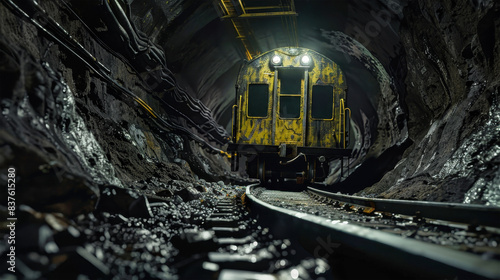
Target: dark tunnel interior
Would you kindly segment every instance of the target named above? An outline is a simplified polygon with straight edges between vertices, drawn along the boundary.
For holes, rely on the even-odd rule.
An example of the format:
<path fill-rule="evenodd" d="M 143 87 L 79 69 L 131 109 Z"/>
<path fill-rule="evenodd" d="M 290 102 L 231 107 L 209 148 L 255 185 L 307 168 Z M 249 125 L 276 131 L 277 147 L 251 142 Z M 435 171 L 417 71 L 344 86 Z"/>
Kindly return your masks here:
<path fill-rule="evenodd" d="M 353 151 L 345 167 L 349 171 L 341 175 L 341 163 L 337 159 L 329 163 L 329 173 L 322 185 L 324 189 L 367 197 L 446 202 L 500 206 L 500 2 L 492 0 L 242 0 L 238 1 L 160 0 L 0 0 L 0 182 L 7 187 L 10 171 L 16 169 L 16 214 L 31 222 L 28 226 L 47 236 L 57 238 L 42 220 L 47 220 L 51 227 L 65 227 L 57 233 L 71 234 L 71 227 L 83 214 L 85 222 L 95 223 L 86 216 L 98 209 L 102 211 L 144 211 L 126 204 L 141 197 L 166 197 L 172 200 L 171 209 L 177 209 L 175 201 L 199 201 L 203 192 L 222 194 L 232 185 L 242 185 L 250 183 L 243 166 L 238 172 L 231 171 L 226 151 L 231 137 L 233 107 L 238 73 L 245 62 L 275 48 L 300 47 L 313 50 L 336 62 L 345 74 L 347 86 L 347 105 L 352 113 L 350 121 L 350 147 Z M 45 257 L 39 262 L 32 256 L 25 260 L 27 269 L 20 278 L 55 277 L 61 272 L 54 268 L 63 260 Z M 6 187 L 1 194 L 0 209 L 3 217 L 7 217 Z M 175 271 L 165 267 L 165 273 L 175 278 Z M 1 243 L 0 251 L 7 251 L 6 244 Z M 232 12 L 224 5 L 235 5 Z M 41 255 L 50 254 L 46 247 Z M 80 253 L 79 258 L 91 260 Z"/>

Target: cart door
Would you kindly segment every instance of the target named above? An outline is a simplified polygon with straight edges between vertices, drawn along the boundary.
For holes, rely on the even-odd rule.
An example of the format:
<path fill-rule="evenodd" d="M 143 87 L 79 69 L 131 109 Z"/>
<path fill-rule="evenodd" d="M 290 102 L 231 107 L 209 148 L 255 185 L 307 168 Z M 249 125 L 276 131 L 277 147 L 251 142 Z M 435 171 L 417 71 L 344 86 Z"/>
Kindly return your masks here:
<path fill-rule="evenodd" d="M 306 85 L 306 71 L 302 68 L 279 68 L 275 80 L 275 94 L 274 98 L 275 114 L 274 118 L 275 122 L 273 132 L 274 145 L 279 145 L 283 143 L 290 144 L 294 144 L 298 146 L 303 146 L 305 137 L 304 132 L 304 119 L 306 108 L 304 108 L 305 101 L 304 100 Z"/>
<path fill-rule="evenodd" d="M 334 98 L 334 86 L 331 84 L 320 84 L 312 86 L 310 101 L 310 119 L 308 122 L 308 137 L 306 143 L 307 146 L 318 147 L 338 147 L 335 137 L 335 133 L 337 133 L 339 128 L 338 121 L 334 119 L 334 105 L 335 107 Z"/>

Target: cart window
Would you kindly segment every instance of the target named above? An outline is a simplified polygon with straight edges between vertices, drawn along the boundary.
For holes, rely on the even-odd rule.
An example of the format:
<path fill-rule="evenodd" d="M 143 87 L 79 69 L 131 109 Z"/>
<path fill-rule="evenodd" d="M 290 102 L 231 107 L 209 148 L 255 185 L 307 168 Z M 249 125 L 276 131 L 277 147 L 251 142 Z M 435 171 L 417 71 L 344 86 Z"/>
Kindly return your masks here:
<path fill-rule="evenodd" d="M 312 103 L 311 114 L 312 118 L 319 119 L 332 119 L 333 115 L 333 87 L 329 85 L 314 85 L 312 88 Z"/>
<path fill-rule="evenodd" d="M 283 119 L 297 119 L 301 117 L 301 104 L 303 92 L 304 74 L 304 70 L 302 69 L 284 68 L 286 69 L 280 69 L 278 75 L 280 89 L 279 92 L 279 117 Z"/>
<path fill-rule="evenodd" d="M 300 116 L 300 110 L 301 96 L 280 96 L 280 117 L 288 119 L 289 118 L 299 118 Z"/>
<path fill-rule="evenodd" d="M 248 90 L 248 117 L 267 117 L 268 113 L 269 93 L 269 84 L 250 84 Z"/>
<path fill-rule="evenodd" d="M 300 69 L 284 69 L 279 71 L 279 75 L 278 76 L 281 81 L 281 87 L 280 94 L 285 95 L 302 95 L 301 83 L 304 78 L 304 70 Z"/>

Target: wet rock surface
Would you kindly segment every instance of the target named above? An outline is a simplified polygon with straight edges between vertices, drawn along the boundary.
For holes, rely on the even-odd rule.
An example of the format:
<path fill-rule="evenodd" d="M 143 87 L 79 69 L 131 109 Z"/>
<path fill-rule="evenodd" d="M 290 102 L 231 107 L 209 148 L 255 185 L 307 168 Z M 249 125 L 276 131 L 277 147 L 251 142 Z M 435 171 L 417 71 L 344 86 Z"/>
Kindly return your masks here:
<path fill-rule="evenodd" d="M 404 153 L 402 159 L 377 183 L 358 194 L 391 198 L 459 202 L 499 205 L 497 177 L 498 171 L 498 117 L 500 113 L 498 105 L 500 61 L 499 42 L 493 34 L 499 34 L 499 18 L 492 15 L 498 15 L 499 7 L 496 1 L 483 1 L 475 4 L 468 1 L 444 1 L 437 3 L 426 1 L 414 1 L 405 8 L 400 32 L 401 40 L 405 50 L 408 67 L 405 102 L 407 107 L 409 134 L 412 144 Z"/>

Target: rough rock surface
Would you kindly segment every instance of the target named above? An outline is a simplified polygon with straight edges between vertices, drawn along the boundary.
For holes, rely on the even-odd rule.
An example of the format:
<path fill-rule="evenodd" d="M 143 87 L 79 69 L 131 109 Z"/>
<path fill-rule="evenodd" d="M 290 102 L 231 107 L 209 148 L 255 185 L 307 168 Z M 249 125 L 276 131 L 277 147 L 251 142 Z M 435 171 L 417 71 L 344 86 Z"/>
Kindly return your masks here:
<path fill-rule="evenodd" d="M 13 166 L 18 168 L 19 187 L 38 185 L 50 186 L 49 181 L 38 183 L 34 173 L 63 175 L 82 177 L 94 185 L 107 184 L 130 187 L 145 180 L 167 181 L 172 179 L 193 181 L 196 175 L 191 170 L 206 178 L 221 178 L 228 164 L 203 164 L 198 161 L 210 161 L 202 157 L 213 157 L 188 139 L 171 132 L 160 130 L 131 98 L 120 92 L 95 75 L 68 50 L 48 39 L 32 24 L 15 16 L 1 5 L 2 21 L 2 86 L 2 123 L 2 168 Z M 160 104 L 142 87 L 142 80 L 128 66 L 124 60 L 103 49 L 102 44 L 91 37 L 88 30 L 83 27 L 81 22 L 62 13 L 56 13 L 58 6 L 49 1 L 44 3 L 43 8 L 72 35 L 104 64 L 108 67 L 113 78 L 145 101 L 156 111 L 162 112 Z M 193 168 L 181 157 L 196 156 L 189 160 L 194 163 Z M 27 161 L 30 156 L 38 160 Z"/>
<path fill-rule="evenodd" d="M 499 142 L 498 138 L 499 114 L 498 96 L 500 92 L 500 44 L 497 37 L 500 33 L 499 6 L 497 2 L 491 1 L 472 2 L 468 1 L 443 1 L 438 3 L 431 1 L 416 1 L 406 7 L 400 33 L 407 57 L 408 73 L 405 81 L 407 90 L 405 101 L 408 111 L 409 137 L 413 142 L 395 168 L 384 176 L 381 181 L 360 193 L 390 198 L 461 202 L 500 205 L 499 170 Z"/>

